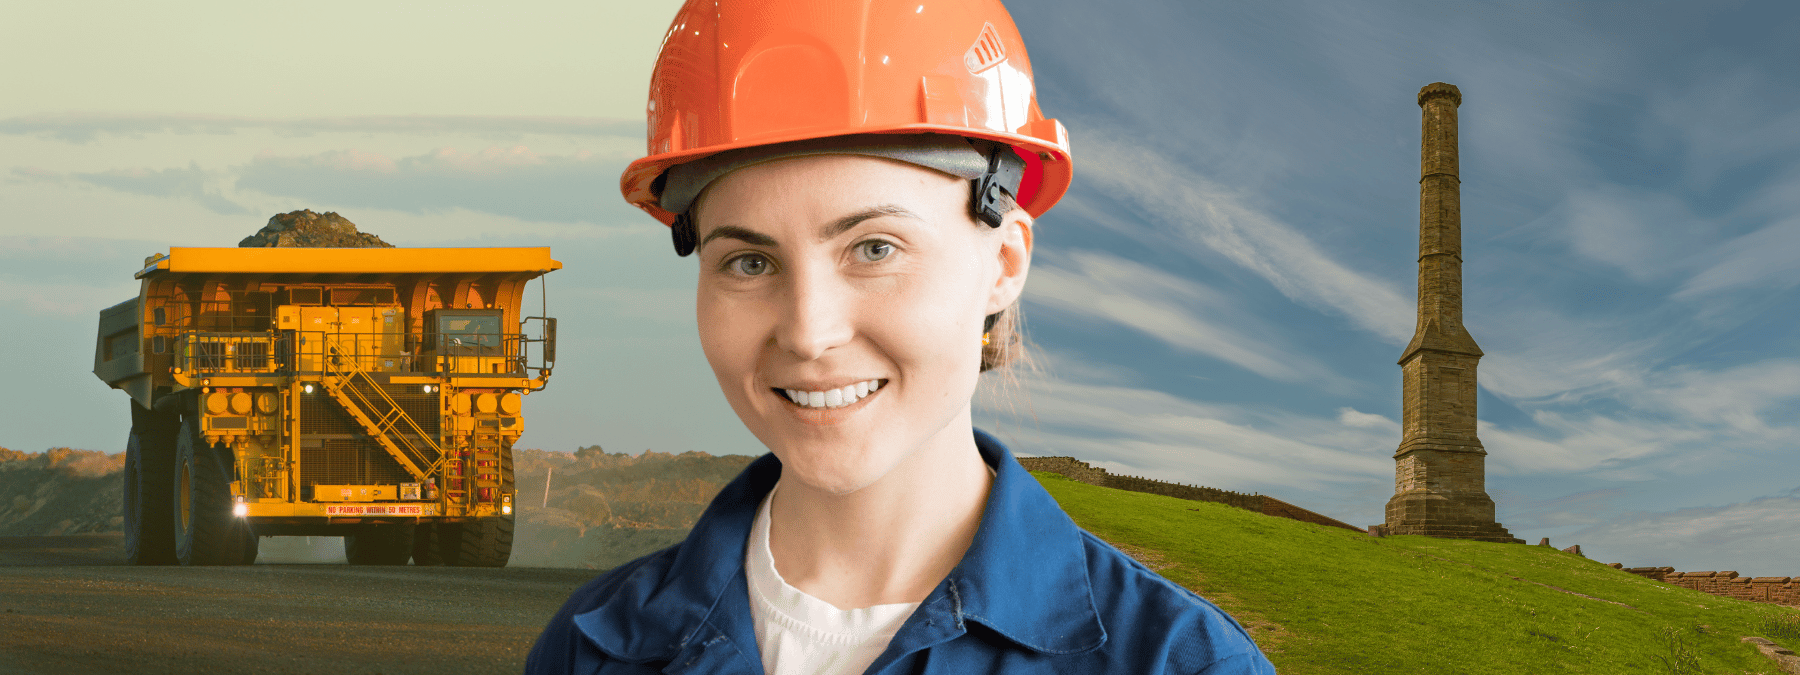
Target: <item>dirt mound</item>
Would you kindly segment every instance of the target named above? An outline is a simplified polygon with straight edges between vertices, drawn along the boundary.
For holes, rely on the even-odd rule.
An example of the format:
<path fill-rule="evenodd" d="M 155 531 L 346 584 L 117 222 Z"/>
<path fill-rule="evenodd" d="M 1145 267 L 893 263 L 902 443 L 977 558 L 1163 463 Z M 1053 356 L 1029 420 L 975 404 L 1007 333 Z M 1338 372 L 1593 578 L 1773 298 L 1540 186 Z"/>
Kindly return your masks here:
<path fill-rule="evenodd" d="M 334 212 L 319 214 L 306 209 L 272 216 L 263 229 L 239 242 L 238 247 L 317 247 L 340 248 L 391 248 L 395 246 L 385 242 L 374 234 L 359 232 L 355 224 Z"/>
<path fill-rule="evenodd" d="M 647 451 L 637 455 L 606 453 L 594 445 L 572 454 L 537 450 L 515 450 L 518 520 L 512 566 L 610 568 L 681 541 L 716 493 L 755 458 L 741 455 L 714 456 L 699 451 L 676 454 Z"/>
<path fill-rule="evenodd" d="M 41 453 L 21 453 L 0 448 L 0 535 L 66 535 L 120 530 L 122 521 L 122 483 L 120 475 L 124 462 L 124 453 L 110 454 L 94 451 L 57 448 Z"/>

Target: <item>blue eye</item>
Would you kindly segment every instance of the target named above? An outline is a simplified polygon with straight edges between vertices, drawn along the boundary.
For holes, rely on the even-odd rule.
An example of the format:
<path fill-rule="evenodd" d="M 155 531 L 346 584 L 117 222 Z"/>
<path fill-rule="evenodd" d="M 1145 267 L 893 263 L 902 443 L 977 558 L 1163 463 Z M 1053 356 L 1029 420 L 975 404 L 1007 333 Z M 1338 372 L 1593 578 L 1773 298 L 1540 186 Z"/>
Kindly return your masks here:
<path fill-rule="evenodd" d="M 729 260 L 726 264 L 727 269 L 738 274 L 749 276 L 763 275 L 770 268 L 769 262 L 765 257 L 755 254 L 747 254 Z"/>
<path fill-rule="evenodd" d="M 858 245 L 859 249 L 865 251 L 865 259 L 872 261 L 877 261 L 885 258 L 894 251 L 891 243 L 881 240 L 871 240 L 863 242 Z"/>

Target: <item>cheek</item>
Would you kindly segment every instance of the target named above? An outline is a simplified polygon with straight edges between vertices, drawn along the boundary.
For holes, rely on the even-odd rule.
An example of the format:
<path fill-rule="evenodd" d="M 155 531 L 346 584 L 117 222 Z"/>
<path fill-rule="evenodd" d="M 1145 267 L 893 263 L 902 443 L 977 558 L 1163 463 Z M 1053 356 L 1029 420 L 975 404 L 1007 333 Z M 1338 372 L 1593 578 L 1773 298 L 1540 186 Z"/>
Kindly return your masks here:
<path fill-rule="evenodd" d="M 710 293 L 703 289 L 696 296 L 696 319 L 702 351 L 716 375 L 722 383 L 753 367 L 758 333 L 758 317 L 763 314 L 746 307 L 742 302 L 718 293 Z M 726 391 L 729 396 L 732 390 L 727 386 Z"/>
<path fill-rule="evenodd" d="M 865 305 L 869 310 L 865 315 L 866 323 L 882 336 L 897 360 L 908 361 L 936 370 L 953 371 L 965 367 L 978 370 L 980 313 L 985 305 L 985 296 L 976 292 L 976 275 L 964 266 L 945 266 L 913 278 L 871 298 Z"/>

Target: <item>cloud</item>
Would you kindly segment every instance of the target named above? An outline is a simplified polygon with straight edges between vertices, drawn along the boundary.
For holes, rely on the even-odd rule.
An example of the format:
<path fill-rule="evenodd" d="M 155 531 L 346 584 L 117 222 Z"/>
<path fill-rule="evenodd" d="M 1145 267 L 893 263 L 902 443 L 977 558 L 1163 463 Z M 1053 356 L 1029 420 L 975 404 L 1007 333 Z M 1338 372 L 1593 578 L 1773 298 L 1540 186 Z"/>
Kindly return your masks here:
<path fill-rule="evenodd" d="M 1272 379 L 1290 382 L 1308 380 L 1343 391 L 1353 386 L 1310 357 L 1280 348 L 1270 337 L 1276 330 L 1253 330 L 1254 336 L 1234 327 L 1261 323 L 1227 296 L 1202 284 L 1132 261 L 1095 250 L 1063 253 L 1045 250 L 1038 253 L 1026 292 L 1026 300 L 1041 308 L 1103 321 L 1141 332 L 1179 349 L 1206 354 Z"/>
<path fill-rule="evenodd" d="M 1638 512 L 1563 535 L 1565 540 L 1583 545 L 1585 552 L 1607 556 L 1628 566 L 1670 566 L 1682 571 L 1735 569 L 1745 576 L 1800 575 L 1800 565 L 1791 555 L 1800 548 L 1800 487 L 1782 494 L 1721 506 L 1686 508 L 1663 512 Z"/>
<path fill-rule="evenodd" d="M 1290 299 L 1315 308 L 1348 317 L 1354 325 L 1394 344 L 1404 344 L 1411 336 L 1416 307 L 1390 285 L 1346 267 L 1329 256 L 1296 229 L 1249 205 L 1246 200 L 1151 148 L 1133 142 L 1128 135 L 1091 127 L 1084 132 L 1083 179 L 1097 184 L 1102 189 L 1142 206 L 1175 234 L 1201 244 L 1268 281 Z"/>
<path fill-rule="evenodd" d="M 1644 373 L 1623 373 L 1609 385 L 1604 397 L 1616 405 L 1600 407 L 1590 400 L 1579 404 L 1538 407 L 1531 415 L 1534 428 L 1506 428 L 1483 422 L 1478 433 L 1490 451 L 1490 467 L 1518 474 L 1600 471 L 1611 479 L 1634 480 L 1708 470 L 1726 452 L 1745 462 L 1760 455 L 1776 456 L 1800 445 L 1800 428 L 1794 412 L 1800 408 L 1800 359 L 1778 358 L 1719 369 L 1682 366 Z"/>
<path fill-rule="evenodd" d="M 996 431 L 1020 439 L 1016 449 L 1028 454 L 1073 456 L 1122 473 L 1232 490 L 1277 489 L 1287 494 L 1334 485 L 1386 480 L 1393 470 L 1389 456 L 1398 439 L 1389 429 L 1347 424 L 1332 418 L 1318 418 L 1272 408 L 1260 409 L 1196 401 L 1160 391 L 1123 385 L 1031 375 L 1022 377 L 1022 406 L 1010 405 L 988 388 L 977 398 L 977 411 L 1001 420 Z M 1067 373 L 1064 363 L 1072 357 L 1040 350 L 1050 372 Z"/>
<path fill-rule="evenodd" d="M 23 310 L 28 315 L 61 319 L 92 319 L 99 310 L 128 299 L 129 290 L 119 289 L 120 284 L 101 285 L 65 282 L 47 282 L 42 280 L 22 278 L 16 275 L 0 273 L 0 307 L 11 307 Z"/>
<path fill-rule="evenodd" d="M 491 147 L 472 153 L 446 147 L 427 154 L 396 158 L 360 150 L 337 150 L 297 158 L 262 154 L 241 170 L 236 187 L 343 207 L 370 207 L 422 213 L 439 212 L 457 208 L 550 223 L 598 223 L 643 218 L 617 196 L 616 183 L 623 161 L 586 152 L 569 155 L 544 155 L 523 146 Z"/>
<path fill-rule="evenodd" d="M 1713 227 L 1692 213 L 1683 199 L 1661 192 L 1631 189 L 1613 184 L 1590 189 L 1572 190 L 1566 196 L 1564 228 L 1574 252 L 1614 267 L 1639 283 L 1651 281 L 1693 265 L 1692 252 L 1706 244 L 1706 235 Z"/>
<path fill-rule="evenodd" d="M 55 139 L 73 143 L 87 143 L 103 137 L 141 138 L 155 134 L 201 134 L 230 135 L 242 130 L 266 130 L 285 135 L 304 136 L 326 133 L 421 134 L 464 134 L 513 139 L 529 134 L 573 136 L 609 136 L 642 139 L 642 121 L 599 118 L 507 116 L 457 116 L 435 115 L 334 117 L 290 119 L 211 115 L 115 115 L 71 113 L 59 115 L 26 116 L 0 120 L 0 134 L 25 135 Z"/>
<path fill-rule="evenodd" d="M 1800 265 L 1794 265 L 1794 251 L 1800 250 L 1800 217 L 1789 217 L 1720 244 L 1710 257 L 1713 263 L 1690 278 L 1674 295 L 1674 299 L 1694 299 L 1738 288 L 1772 288 L 1784 290 L 1800 285 Z"/>
<path fill-rule="evenodd" d="M 21 310 L 27 314 L 48 319 L 47 325 L 79 326 L 79 332 L 91 337 L 97 312 L 136 295 L 139 284 L 130 276 L 142 266 L 143 253 L 155 250 L 155 245 L 144 241 L 62 236 L 0 236 L 0 306 Z"/>
<path fill-rule="evenodd" d="M 1659 81 L 1644 104 L 1643 133 L 1649 142 L 1672 147 L 1682 154 L 1678 169 L 1684 186 L 1698 191 L 1708 189 L 1724 181 L 1739 179 L 1733 170 L 1772 161 L 1784 164 L 1800 146 L 1800 111 L 1788 87 L 1771 84 L 1782 77 L 1770 72 L 1758 62 L 1750 60 L 1734 61 L 1695 71 L 1705 76 L 1673 81 Z"/>
<path fill-rule="evenodd" d="M 132 194 L 194 200 L 211 211 L 224 215 L 235 215 L 251 213 L 249 209 L 222 196 L 218 181 L 200 168 L 197 163 L 192 163 L 186 168 L 116 170 L 96 173 L 74 173 L 69 177 L 79 182 Z"/>
<path fill-rule="evenodd" d="M 1397 440 L 1401 429 L 1400 424 L 1389 418 L 1379 415 L 1361 412 L 1349 407 L 1339 408 L 1338 422 L 1350 427 L 1377 429 L 1392 433 Z"/>

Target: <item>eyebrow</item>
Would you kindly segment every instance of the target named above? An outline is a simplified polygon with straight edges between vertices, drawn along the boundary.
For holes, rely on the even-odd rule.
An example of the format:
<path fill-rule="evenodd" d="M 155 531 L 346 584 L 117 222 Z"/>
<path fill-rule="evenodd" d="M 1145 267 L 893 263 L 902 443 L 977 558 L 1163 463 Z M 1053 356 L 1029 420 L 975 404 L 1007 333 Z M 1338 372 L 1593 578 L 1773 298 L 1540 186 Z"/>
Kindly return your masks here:
<path fill-rule="evenodd" d="M 886 216 L 899 216 L 920 220 L 924 219 L 907 208 L 894 204 L 884 204 L 865 209 L 833 220 L 820 230 L 818 239 L 823 242 L 841 234 L 870 219 Z M 778 248 L 779 244 L 770 236 L 743 227 L 732 225 L 725 225 L 713 229 L 703 238 L 697 248 L 703 248 L 709 242 L 718 238 L 736 239 L 754 245 Z"/>

